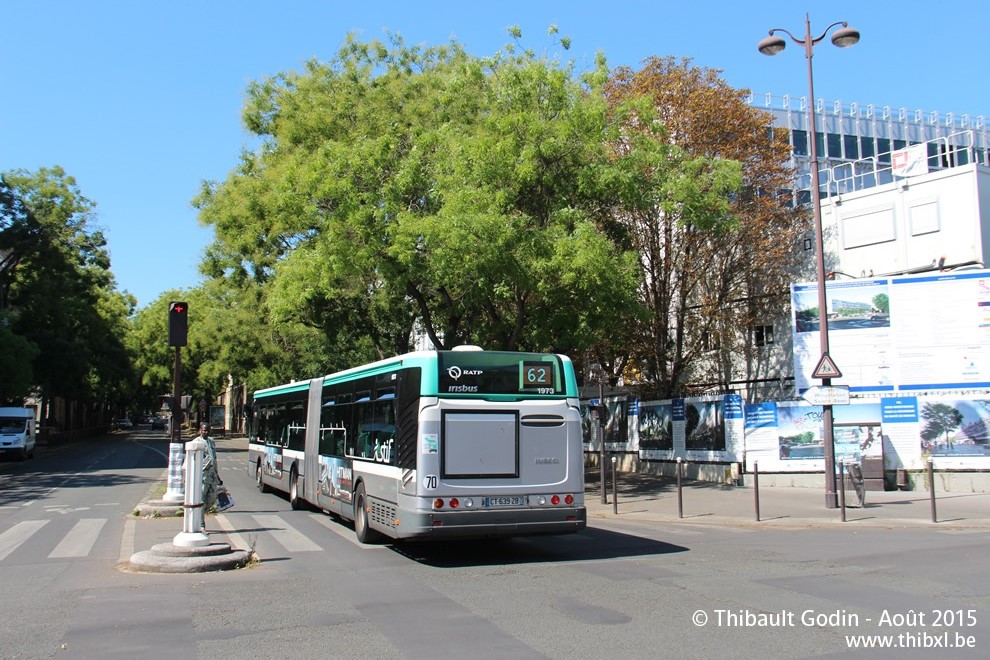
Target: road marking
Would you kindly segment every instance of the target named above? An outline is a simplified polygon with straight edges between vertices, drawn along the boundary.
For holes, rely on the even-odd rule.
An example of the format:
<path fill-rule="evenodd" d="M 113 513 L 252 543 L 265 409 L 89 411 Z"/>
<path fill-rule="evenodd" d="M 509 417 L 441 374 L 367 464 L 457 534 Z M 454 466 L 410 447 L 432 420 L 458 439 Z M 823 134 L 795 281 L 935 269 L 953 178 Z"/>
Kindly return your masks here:
<path fill-rule="evenodd" d="M 119 563 L 125 563 L 129 561 L 131 557 L 135 552 L 136 520 L 132 517 L 127 517 L 124 522 L 124 527 L 121 539 L 120 553 L 118 559 Z"/>
<path fill-rule="evenodd" d="M 630 531 L 630 527 L 636 527 L 638 531 L 642 531 L 652 533 L 660 536 L 668 534 L 683 536 L 696 536 L 701 535 L 705 532 L 675 527 L 668 525 L 664 525 L 634 521 L 627 522 L 627 527 L 620 524 L 610 524 L 607 522 L 596 520 L 593 525 L 589 523 L 588 528 L 605 530 L 610 532 L 628 534 Z"/>
<path fill-rule="evenodd" d="M 45 505 L 46 513 L 58 513 L 63 514 L 89 510 L 90 507 L 72 507 L 61 505 Z"/>
<path fill-rule="evenodd" d="M 255 515 L 253 517 L 261 527 L 266 529 L 276 541 L 288 551 L 293 552 L 321 551 L 324 549 L 306 537 L 290 525 L 284 522 L 280 517 L 271 515 Z"/>
<path fill-rule="evenodd" d="M 223 514 L 218 514 L 214 517 L 218 524 L 224 532 L 233 548 L 244 550 L 250 552 L 254 552 L 254 548 L 238 532 L 234 531 L 236 529 L 229 519 Z"/>
<path fill-rule="evenodd" d="M 4 559 L 42 527 L 50 521 L 46 520 L 32 520 L 18 523 L 0 535 L 0 560 Z"/>
<path fill-rule="evenodd" d="M 80 519 L 70 531 L 47 557 L 49 558 L 61 558 L 86 557 L 89 553 L 108 519 Z"/>
<path fill-rule="evenodd" d="M 364 544 L 358 541 L 353 531 L 347 527 L 336 522 L 326 515 L 313 513 L 315 514 L 309 514 L 311 518 L 334 533 L 362 550 L 373 550 L 385 548 L 385 546 Z"/>

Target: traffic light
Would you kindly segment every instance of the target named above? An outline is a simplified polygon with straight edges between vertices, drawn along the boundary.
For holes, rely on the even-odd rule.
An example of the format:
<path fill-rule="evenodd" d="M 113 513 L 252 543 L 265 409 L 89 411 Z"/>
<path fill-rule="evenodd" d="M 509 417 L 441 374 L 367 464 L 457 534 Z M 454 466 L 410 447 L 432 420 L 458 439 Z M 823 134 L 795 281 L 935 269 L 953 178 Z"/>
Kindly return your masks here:
<path fill-rule="evenodd" d="M 188 304 L 185 302 L 170 302 L 169 306 L 168 323 L 168 334 L 169 346 L 176 347 L 185 346 L 187 342 L 188 316 Z"/>

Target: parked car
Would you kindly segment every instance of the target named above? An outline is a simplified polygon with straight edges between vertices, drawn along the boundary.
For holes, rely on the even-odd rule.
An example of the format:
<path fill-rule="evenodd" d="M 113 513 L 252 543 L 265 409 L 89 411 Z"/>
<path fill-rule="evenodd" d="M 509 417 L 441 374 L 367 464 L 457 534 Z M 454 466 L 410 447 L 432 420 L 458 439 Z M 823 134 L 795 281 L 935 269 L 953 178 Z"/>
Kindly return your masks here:
<path fill-rule="evenodd" d="M 164 430 L 166 427 L 166 420 L 161 417 L 154 417 L 151 421 L 151 430 Z"/>
<path fill-rule="evenodd" d="M 116 429 L 122 430 L 129 429 L 133 428 L 133 424 L 131 420 L 127 418 L 121 418 L 114 420 L 113 425 Z"/>

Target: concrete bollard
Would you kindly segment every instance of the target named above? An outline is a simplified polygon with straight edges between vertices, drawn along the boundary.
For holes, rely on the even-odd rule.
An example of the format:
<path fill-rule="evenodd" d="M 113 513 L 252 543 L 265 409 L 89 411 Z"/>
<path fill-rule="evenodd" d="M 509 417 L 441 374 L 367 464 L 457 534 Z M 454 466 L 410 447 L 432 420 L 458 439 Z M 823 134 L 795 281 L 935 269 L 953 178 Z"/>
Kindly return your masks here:
<path fill-rule="evenodd" d="M 840 479 L 840 510 L 841 512 L 840 517 L 842 522 L 846 522 L 846 508 L 845 493 L 846 489 L 845 482 L 845 475 L 844 464 L 841 460 L 838 464 Z"/>
<path fill-rule="evenodd" d="M 936 502 L 935 492 L 934 471 L 933 461 L 932 457 L 928 457 L 927 462 L 927 467 L 931 515 L 931 523 L 937 523 Z"/>
<path fill-rule="evenodd" d="M 202 486 L 203 458 L 207 444 L 201 439 L 197 438 L 185 444 L 185 489 L 183 527 L 183 531 L 176 535 L 173 541 L 173 545 L 181 547 L 199 547 L 209 545 L 209 538 L 202 530 L 204 517 L 203 504 L 203 490 Z"/>
<path fill-rule="evenodd" d="M 754 461 L 753 468 L 754 501 L 755 511 L 755 519 L 758 523 L 761 519 L 760 512 L 759 485 L 759 476 L 758 461 Z"/>
<path fill-rule="evenodd" d="M 167 480 L 167 489 L 162 499 L 166 502 L 180 503 L 184 501 L 183 477 L 184 452 L 182 443 L 170 443 L 169 448 L 169 454 Z"/>
<path fill-rule="evenodd" d="M 613 512 L 616 516 L 618 514 L 617 497 L 617 488 L 616 467 L 617 459 L 614 455 L 611 457 L 612 471 L 613 501 Z"/>

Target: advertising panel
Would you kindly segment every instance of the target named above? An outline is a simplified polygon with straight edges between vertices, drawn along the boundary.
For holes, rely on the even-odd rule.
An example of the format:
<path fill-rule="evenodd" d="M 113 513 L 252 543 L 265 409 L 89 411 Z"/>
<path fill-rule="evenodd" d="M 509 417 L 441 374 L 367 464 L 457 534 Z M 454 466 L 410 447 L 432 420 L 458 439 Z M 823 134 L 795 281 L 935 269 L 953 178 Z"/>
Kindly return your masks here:
<path fill-rule="evenodd" d="M 830 356 L 843 374 L 831 383 L 848 385 L 853 393 L 990 388 L 990 293 L 990 271 L 981 270 L 886 278 L 871 278 L 827 282 L 827 316 Z M 792 289 L 792 319 L 794 331 L 794 363 L 795 385 L 799 393 L 820 382 L 810 377 L 821 357 L 817 284 L 793 284 Z"/>
<path fill-rule="evenodd" d="M 670 460 L 680 457 L 691 461 L 718 463 L 738 461 L 744 447 L 744 409 L 741 397 L 735 394 L 728 394 L 657 401 L 639 402 L 636 408 L 637 413 L 633 418 L 641 458 L 645 460 Z"/>

